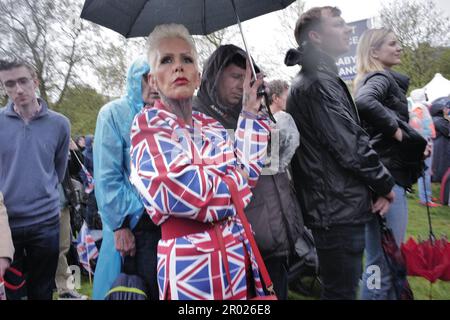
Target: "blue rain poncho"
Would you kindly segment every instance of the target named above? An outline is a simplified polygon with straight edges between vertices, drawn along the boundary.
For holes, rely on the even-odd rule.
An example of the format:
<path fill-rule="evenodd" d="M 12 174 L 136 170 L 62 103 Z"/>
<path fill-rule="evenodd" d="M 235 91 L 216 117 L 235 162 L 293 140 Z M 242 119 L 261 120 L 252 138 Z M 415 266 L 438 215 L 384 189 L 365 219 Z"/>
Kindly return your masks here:
<path fill-rule="evenodd" d="M 100 252 L 95 272 L 93 292 L 93 299 L 102 300 L 119 274 L 121 267 L 121 259 L 120 254 L 115 248 L 113 231 L 121 227 L 126 217 L 129 216 L 130 229 L 134 229 L 144 211 L 144 207 L 138 194 L 129 181 L 130 167 L 130 158 L 129 154 L 130 144 L 130 127 L 135 116 L 145 104 L 142 98 L 142 76 L 149 72 L 150 68 L 144 57 L 140 57 L 130 66 L 127 77 L 127 90 L 126 95 L 103 106 L 99 112 L 96 125 L 94 151 L 94 169 L 95 193 L 99 211 L 103 224 L 103 238 Z"/>

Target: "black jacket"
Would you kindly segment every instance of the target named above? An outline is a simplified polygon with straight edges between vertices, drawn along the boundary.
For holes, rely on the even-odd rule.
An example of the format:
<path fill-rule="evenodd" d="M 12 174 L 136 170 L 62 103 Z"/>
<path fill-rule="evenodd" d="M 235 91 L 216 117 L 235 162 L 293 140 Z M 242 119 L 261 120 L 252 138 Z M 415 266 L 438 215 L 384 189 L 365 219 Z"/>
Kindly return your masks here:
<path fill-rule="evenodd" d="M 432 105 L 430 111 L 436 130 L 436 136 L 433 147 L 432 182 L 441 182 L 444 175 L 450 166 L 450 121 L 445 118 L 443 113 L 445 106 L 450 107 L 450 99 L 445 97 L 435 100 Z"/>
<path fill-rule="evenodd" d="M 356 89 L 356 94 L 355 101 L 365 128 L 369 133 L 373 147 L 379 155 L 383 163 L 388 169 L 394 178 L 397 184 L 407 188 L 417 181 L 423 169 L 423 153 L 426 146 L 426 140 L 422 138 L 419 134 L 408 125 L 409 120 L 407 99 L 405 93 L 408 87 L 408 78 L 400 74 L 389 71 L 369 73 L 361 80 Z M 403 141 L 399 142 L 393 138 L 394 134 L 399 127 L 403 130 Z"/>
<path fill-rule="evenodd" d="M 302 138 L 302 142 L 291 164 L 298 197 L 307 225 L 312 228 L 328 228 L 335 225 L 354 225 L 366 223 L 374 217 L 370 210 L 373 194 L 385 195 L 390 192 L 394 184 L 392 177 L 380 161 L 378 155 L 370 146 L 369 137 L 361 126 L 355 105 L 345 83 L 339 78 L 334 60 L 328 56 L 313 49 L 308 52 L 301 52 L 298 62 L 304 66 L 292 83 L 287 102 L 287 111 L 293 116 Z"/>

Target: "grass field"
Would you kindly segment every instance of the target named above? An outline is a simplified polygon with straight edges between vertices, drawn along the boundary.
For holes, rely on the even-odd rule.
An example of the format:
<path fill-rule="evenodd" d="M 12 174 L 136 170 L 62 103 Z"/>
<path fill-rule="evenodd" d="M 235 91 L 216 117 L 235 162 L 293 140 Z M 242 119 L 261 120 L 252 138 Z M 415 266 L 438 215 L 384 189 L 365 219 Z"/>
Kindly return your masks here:
<path fill-rule="evenodd" d="M 429 230 L 428 225 L 427 208 L 419 204 L 418 196 L 415 193 L 408 196 L 408 209 L 409 217 L 407 231 L 407 239 L 412 236 L 416 239 L 427 239 Z M 416 300 L 428 300 L 431 298 L 434 300 L 450 300 L 450 282 L 444 282 L 439 280 L 432 285 L 426 279 L 418 277 L 408 277 L 408 279 Z M 443 206 L 438 208 L 430 208 L 433 231 L 437 238 L 444 237 L 448 238 L 450 234 L 450 206 Z M 317 287 L 313 296 L 306 297 L 296 293 L 295 291 L 290 291 L 289 298 L 294 300 L 309 299 L 317 299 L 321 293 Z M 433 196 L 439 196 L 439 185 L 433 183 Z"/>
<path fill-rule="evenodd" d="M 417 195 L 411 194 L 408 197 L 409 218 L 407 232 L 407 239 L 412 236 L 416 239 L 426 239 L 428 236 L 428 220 L 426 207 L 419 204 Z M 416 300 L 427 300 L 431 298 L 435 300 L 450 300 L 450 282 L 444 282 L 439 280 L 431 286 L 428 280 L 418 277 L 409 277 L 409 281 Z M 430 208 L 433 230 L 436 237 L 448 237 L 450 234 L 450 206 L 444 206 L 437 208 Z M 316 287 L 312 296 L 304 296 L 299 294 L 292 290 L 289 293 L 289 299 L 294 300 L 305 300 L 318 299 L 321 291 Z M 83 277 L 82 286 L 80 292 L 92 297 L 92 288 L 87 277 Z M 433 183 L 433 195 L 439 196 L 439 186 Z"/>

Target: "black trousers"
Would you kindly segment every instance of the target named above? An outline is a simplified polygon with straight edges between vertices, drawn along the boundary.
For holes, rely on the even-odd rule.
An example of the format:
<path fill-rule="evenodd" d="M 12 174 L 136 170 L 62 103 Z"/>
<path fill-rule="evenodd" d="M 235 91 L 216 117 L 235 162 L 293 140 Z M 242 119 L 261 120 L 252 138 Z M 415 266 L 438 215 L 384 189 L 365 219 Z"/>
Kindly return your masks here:
<path fill-rule="evenodd" d="M 322 281 L 322 290 L 321 299 L 326 300 L 352 300 L 356 299 L 359 282 L 362 272 L 362 261 L 365 244 L 365 224 L 352 226 L 348 225 L 340 226 L 332 226 L 329 230 L 321 229 L 316 229 L 312 230 L 319 260 L 320 273 L 320 277 Z"/>
<path fill-rule="evenodd" d="M 17 285 L 25 278 L 26 282 L 25 286 L 18 290 L 12 290 L 6 289 L 7 300 L 18 300 L 26 298 L 29 300 L 52 300 L 53 289 L 55 286 L 55 277 L 59 254 L 59 219 L 53 222 L 48 222 L 27 227 L 23 227 L 12 230 L 12 236 L 15 249 L 14 260 L 11 266 L 23 273 L 23 278 L 19 280 L 17 276 L 10 272 L 5 273 L 5 280 L 13 285 Z"/>
<path fill-rule="evenodd" d="M 159 294 L 157 278 L 157 249 L 158 243 L 161 238 L 161 229 L 153 223 L 147 213 L 145 211 L 136 227 L 134 228 L 133 233 L 135 237 L 136 253 L 135 258 L 130 260 L 135 262 L 134 263 L 135 273 L 145 280 L 147 288 L 147 296 L 152 300 L 159 300 Z M 130 268 L 130 267 L 126 258 L 125 264 L 125 268 Z"/>
<path fill-rule="evenodd" d="M 287 300 L 288 294 L 288 260 L 287 256 L 280 256 L 278 257 L 272 257 L 264 260 L 265 264 L 274 287 L 274 290 L 279 300 Z"/>

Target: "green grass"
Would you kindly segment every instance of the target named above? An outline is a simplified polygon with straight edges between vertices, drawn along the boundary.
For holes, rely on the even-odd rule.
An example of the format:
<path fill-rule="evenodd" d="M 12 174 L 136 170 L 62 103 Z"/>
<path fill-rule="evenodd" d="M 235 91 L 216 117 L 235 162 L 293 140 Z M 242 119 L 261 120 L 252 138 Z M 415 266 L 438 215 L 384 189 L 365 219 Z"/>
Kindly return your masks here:
<path fill-rule="evenodd" d="M 418 200 L 417 191 L 413 194 L 408 195 L 408 202 L 409 218 L 407 232 L 407 239 L 411 236 L 416 239 L 426 239 L 428 236 L 428 220 L 426 207 L 419 204 Z M 430 289 L 431 287 L 431 298 L 435 300 L 450 300 L 450 282 L 444 282 L 439 280 L 430 287 L 430 283 L 426 279 L 418 277 L 408 277 L 412 289 L 416 300 L 426 300 L 430 299 Z M 433 231 L 437 238 L 443 236 L 448 237 L 450 234 L 450 206 L 444 206 L 437 208 L 430 208 Z M 289 300 L 309 300 L 318 299 L 320 295 L 320 289 L 315 286 L 312 296 L 304 296 L 292 290 L 289 291 Z M 81 289 L 78 292 L 92 297 L 92 288 L 87 277 L 83 276 Z M 439 185 L 433 183 L 433 196 L 439 196 Z"/>
<path fill-rule="evenodd" d="M 417 192 L 408 195 L 408 210 L 409 218 L 406 239 L 413 237 L 417 239 L 427 240 L 429 232 L 427 212 L 427 208 L 419 204 L 419 200 Z M 430 282 L 424 278 L 418 277 L 408 277 L 408 279 L 416 300 L 427 300 L 431 298 L 434 300 L 450 300 L 450 282 L 444 282 L 439 280 L 430 286 Z M 438 208 L 430 208 L 430 212 L 432 224 L 433 232 L 437 238 L 444 237 L 449 237 L 450 231 L 450 206 L 443 206 Z M 318 299 L 320 295 L 319 290 L 315 289 L 312 297 L 307 297 L 297 293 L 292 290 L 289 293 L 289 299 L 296 300 L 303 300 Z M 432 184 L 433 195 L 439 197 L 439 184 Z M 416 185 L 414 190 L 417 190 Z"/>
<path fill-rule="evenodd" d="M 424 240 L 428 238 L 428 224 L 427 209 L 418 203 L 418 198 L 415 194 L 408 197 L 409 213 L 409 218 L 407 232 L 407 239 L 411 236 L 415 238 Z M 418 277 L 408 277 L 409 281 L 416 300 L 426 300 L 430 299 L 430 288 L 431 290 L 431 298 L 435 300 L 450 300 L 450 282 L 444 282 L 439 280 L 430 287 L 430 282 L 424 278 Z M 449 237 L 450 233 L 450 206 L 443 206 L 438 208 L 430 208 L 431 217 L 433 232 L 437 238 L 444 237 Z M 433 184 L 433 195 L 437 197 L 439 196 L 439 184 Z"/>

